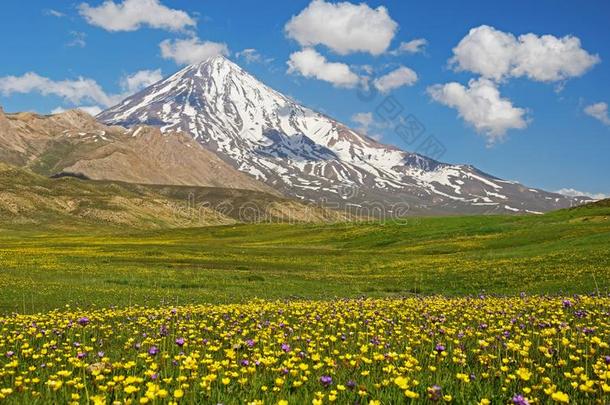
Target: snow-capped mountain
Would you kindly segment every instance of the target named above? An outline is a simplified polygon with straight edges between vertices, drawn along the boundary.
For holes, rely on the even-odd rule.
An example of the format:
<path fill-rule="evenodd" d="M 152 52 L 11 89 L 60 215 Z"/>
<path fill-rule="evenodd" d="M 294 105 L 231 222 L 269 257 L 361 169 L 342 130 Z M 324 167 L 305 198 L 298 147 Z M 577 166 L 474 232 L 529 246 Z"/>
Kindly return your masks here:
<path fill-rule="evenodd" d="M 402 211 L 408 206 L 411 212 L 449 213 L 463 212 L 541 212 L 574 205 L 585 201 L 525 187 L 517 183 L 492 177 L 471 166 L 444 164 L 420 155 L 379 143 L 350 129 L 336 120 L 298 104 L 289 98 L 263 84 L 234 63 L 220 55 L 188 67 L 136 94 L 100 114 L 97 119 L 105 123 L 129 127 L 144 124 L 158 126 L 165 132 L 183 131 L 191 135 L 204 146 L 241 171 L 247 173 L 288 196 L 340 206 L 352 205 L 366 209 L 388 208 L 399 203 Z"/>

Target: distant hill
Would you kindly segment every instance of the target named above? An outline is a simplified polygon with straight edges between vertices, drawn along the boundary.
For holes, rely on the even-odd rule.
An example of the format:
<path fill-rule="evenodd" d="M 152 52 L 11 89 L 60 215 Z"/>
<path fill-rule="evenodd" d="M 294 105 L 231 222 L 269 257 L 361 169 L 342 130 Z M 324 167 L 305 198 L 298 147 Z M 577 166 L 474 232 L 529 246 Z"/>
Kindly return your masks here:
<path fill-rule="evenodd" d="M 318 222 L 343 220 L 342 216 L 337 212 L 306 205 L 270 194 L 248 190 L 196 187 L 143 185 L 117 182 L 84 180 L 70 176 L 53 179 L 36 174 L 28 170 L 0 163 L 0 227 L 11 228 L 25 226 L 64 228 L 103 227 L 142 228 L 196 227 L 200 226 L 230 224 L 241 222 Z"/>
<path fill-rule="evenodd" d="M 572 210 L 582 209 L 599 208 L 610 207 L 610 197 L 609 199 L 605 199 L 596 201 L 594 202 L 588 203 L 584 205 L 572 208 Z"/>
<path fill-rule="evenodd" d="M 28 113 L 4 114 L 0 108 L 0 162 L 29 169 L 41 175 L 54 176 L 65 174 L 77 174 L 84 178 L 146 184 L 183 185 L 243 189 L 261 191 L 278 195 L 273 189 L 236 170 L 186 135 L 181 133 L 162 134 L 159 129 L 145 126 L 136 127 L 129 130 L 116 126 L 105 126 L 86 113 L 75 110 L 49 116 Z"/>

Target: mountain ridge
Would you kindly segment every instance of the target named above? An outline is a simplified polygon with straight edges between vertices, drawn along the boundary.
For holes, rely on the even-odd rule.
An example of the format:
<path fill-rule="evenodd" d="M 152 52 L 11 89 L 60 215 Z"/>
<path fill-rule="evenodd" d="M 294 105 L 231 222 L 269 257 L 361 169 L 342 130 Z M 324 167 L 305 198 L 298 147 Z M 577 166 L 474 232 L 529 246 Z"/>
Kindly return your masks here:
<path fill-rule="evenodd" d="M 573 206 L 589 200 L 584 198 L 573 198 L 528 187 L 489 175 L 470 165 L 455 165 L 439 162 L 415 153 L 403 151 L 393 146 L 387 146 L 360 134 L 334 119 L 303 106 L 260 82 L 240 67 L 221 55 L 185 68 L 99 114 L 96 118 L 105 124 L 130 127 L 143 124 L 157 126 L 162 132 L 179 131 L 186 133 L 234 167 L 288 196 L 310 201 L 323 201 L 341 207 L 361 207 L 366 204 L 390 211 L 398 205 L 412 214 L 479 213 L 517 213 L 540 212 Z"/>

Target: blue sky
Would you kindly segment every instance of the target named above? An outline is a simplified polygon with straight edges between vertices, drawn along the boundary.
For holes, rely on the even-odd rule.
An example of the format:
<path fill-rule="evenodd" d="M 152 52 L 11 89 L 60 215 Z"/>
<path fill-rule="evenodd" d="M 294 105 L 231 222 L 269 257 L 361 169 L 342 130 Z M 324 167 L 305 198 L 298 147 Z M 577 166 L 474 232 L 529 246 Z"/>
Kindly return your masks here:
<path fill-rule="evenodd" d="M 413 114 L 447 149 L 441 160 L 456 163 L 468 163 L 496 176 L 553 191 L 568 188 L 591 193 L 610 194 L 610 123 L 605 109 L 610 102 L 610 23 L 610 3 L 606 1 L 523 1 L 501 2 L 471 1 L 368 1 L 364 3 L 292 1 L 245 1 L 126 0 L 160 8 L 156 18 L 134 14 L 113 18 L 112 10 L 100 8 L 103 1 L 90 0 L 88 9 L 78 2 L 30 0 L 26 8 L 20 0 L 3 1 L 0 50 L 0 103 L 6 111 L 36 111 L 42 113 L 78 106 L 105 106 L 161 76 L 168 76 L 187 62 L 176 45 L 190 41 L 201 52 L 213 50 L 224 53 L 268 85 L 308 105 L 355 127 L 365 127 L 370 135 L 410 151 L 418 147 L 395 135 L 393 122 L 386 122 L 374 112 L 385 97 L 392 97 L 404 107 L 403 115 Z M 361 14 L 375 34 L 351 38 L 340 29 L 341 12 Z M 400 69 L 418 76 L 396 75 L 371 102 L 357 96 L 363 87 L 375 88 L 375 80 Z M 400 44 L 423 38 L 426 45 L 407 49 L 399 53 Z M 538 55 L 556 45 L 566 46 L 562 53 Z M 123 0 L 115 0 L 113 6 L 125 15 Z M 92 89 L 101 93 L 93 98 L 84 95 Z M 480 45 L 492 40 L 490 47 L 481 52 Z M 489 112 L 481 107 L 480 101 L 489 102 Z M 321 23 L 315 17 L 328 13 Z M 293 68 L 288 72 L 288 61 L 293 60 Z M 165 53 L 159 45 L 167 40 Z M 165 12 L 172 13 L 168 19 L 161 18 Z M 90 79 L 74 85 L 78 78 Z"/>

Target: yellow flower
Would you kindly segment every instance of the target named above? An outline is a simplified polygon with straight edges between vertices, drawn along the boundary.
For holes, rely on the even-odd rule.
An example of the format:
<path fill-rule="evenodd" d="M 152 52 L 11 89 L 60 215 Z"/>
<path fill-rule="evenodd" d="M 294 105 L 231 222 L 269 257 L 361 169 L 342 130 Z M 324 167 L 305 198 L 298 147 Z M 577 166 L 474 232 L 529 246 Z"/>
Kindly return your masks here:
<path fill-rule="evenodd" d="M 394 382 L 400 389 L 405 390 L 410 386 L 408 384 L 409 380 L 409 379 L 405 377 L 401 376 L 394 378 Z"/>
<path fill-rule="evenodd" d="M 412 391 L 407 389 L 404 393 L 406 397 L 413 399 L 420 397 L 418 396 L 420 395 Z"/>
<path fill-rule="evenodd" d="M 552 394 L 551 397 L 554 401 L 562 403 L 569 403 L 569 398 L 568 394 L 564 393 L 561 391 L 557 391 Z"/>
<path fill-rule="evenodd" d="M 184 391 L 180 389 L 176 389 L 173 394 L 174 398 L 179 399 L 183 397 L 184 395 Z"/>
<path fill-rule="evenodd" d="M 527 369 L 525 368 L 519 368 L 516 373 L 522 380 L 527 381 L 529 380 L 531 376 L 531 372 Z"/>

